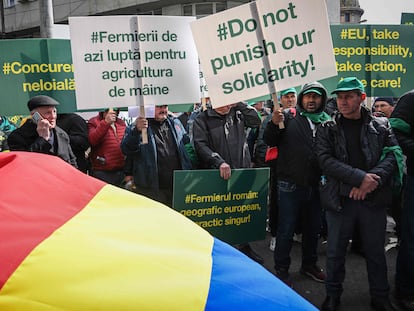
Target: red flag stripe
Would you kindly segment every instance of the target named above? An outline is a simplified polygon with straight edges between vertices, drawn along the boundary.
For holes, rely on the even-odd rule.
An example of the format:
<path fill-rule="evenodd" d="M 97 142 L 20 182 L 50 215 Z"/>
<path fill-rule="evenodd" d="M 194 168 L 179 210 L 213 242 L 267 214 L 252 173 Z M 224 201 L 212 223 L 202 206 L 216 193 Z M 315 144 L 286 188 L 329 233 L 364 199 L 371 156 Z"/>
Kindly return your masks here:
<path fill-rule="evenodd" d="M 1 179 L 0 184 L 1 193 L 0 206 L 0 235 L 2 239 L 0 246 L 0 287 L 1 289 L 9 277 L 32 250 L 58 228 L 83 209 L 86 205 L 105 184 L 98 180 L 87 176 L 74 168 L 69 169 L 64 178 L 60 180 L 55 176 L 54 171 L 62 166 L 62 159 L 52 156 L 48 157 L 48 170 L 43 170 L 44 164 L 40 166 L 45 157 L 35 153 L 23 152 L 12 152 L 0 154 L 0 176 L 10 176 L 14 178 Z M 46 182 L 50 184 L 49 191 L 39 193 L 40 185 Z M 22 188 L 21 184 L 32 184 L 30 188 Z M 30 206 L 27 206 L 27 198 L 30 198 Z M 19 247 L 15 249 L 16 241 Z M 78 189 L 84 190 L 79 193 Z"/>

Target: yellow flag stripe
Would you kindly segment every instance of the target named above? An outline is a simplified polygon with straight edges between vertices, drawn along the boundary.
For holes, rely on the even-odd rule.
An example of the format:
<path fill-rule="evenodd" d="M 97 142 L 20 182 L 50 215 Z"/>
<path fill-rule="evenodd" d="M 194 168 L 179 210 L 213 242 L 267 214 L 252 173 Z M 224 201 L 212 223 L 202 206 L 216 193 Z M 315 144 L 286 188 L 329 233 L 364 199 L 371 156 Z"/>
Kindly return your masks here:
<path fill-rule="evenodd" d="M 209 289 L 212 260 L 213 239 L 205 230 L 199 229 L 189 220 L 161 204 L 107 184 L 89 203 L 84 209 L 34 249 L 11 276 L 1 291 L 0 300 L 1 311 L 14 310 L 120 310 L 204 310 Z"/>

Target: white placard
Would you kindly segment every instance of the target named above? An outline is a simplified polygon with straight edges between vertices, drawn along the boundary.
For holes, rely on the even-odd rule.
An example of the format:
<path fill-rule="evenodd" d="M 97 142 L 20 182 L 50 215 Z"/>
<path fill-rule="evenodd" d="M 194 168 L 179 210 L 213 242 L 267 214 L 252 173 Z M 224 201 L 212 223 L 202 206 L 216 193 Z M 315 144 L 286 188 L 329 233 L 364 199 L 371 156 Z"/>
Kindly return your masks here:
<path fill-rule="evenodd" d="M 155 114 L 155 106 L 144 106 L 144 115 L 142 115 L 142 110 L 140 109 L 141 107 L 136 106 L 130 107 L 128 107 L 128 117 L 135 118 L 139 116 L 143 116 L 151 118 L 154 118 Z"/>
<path fill-rule="evenodd" d="M 217 107 L 268 94 L 284 89 L 336 75 L 336 68 L 325 0 L 290 1 L 258 0 L 253 2 L 194 21 L 191 26 L 213 107 Z"/>
<path fill-rule="evenodd" d="M 199 69 L 198 57 L 190 29 L 190 22 L 194 21 L 195 17 L 157 16 L 103 16 L 101 17 L 73 17 L 69 18 L 71 45 L 75 76 L 77 109 L 97 109 L 113 107 L 142 106 L 152 106 L 160 103 L 169 105 L 200 101 Z"/>

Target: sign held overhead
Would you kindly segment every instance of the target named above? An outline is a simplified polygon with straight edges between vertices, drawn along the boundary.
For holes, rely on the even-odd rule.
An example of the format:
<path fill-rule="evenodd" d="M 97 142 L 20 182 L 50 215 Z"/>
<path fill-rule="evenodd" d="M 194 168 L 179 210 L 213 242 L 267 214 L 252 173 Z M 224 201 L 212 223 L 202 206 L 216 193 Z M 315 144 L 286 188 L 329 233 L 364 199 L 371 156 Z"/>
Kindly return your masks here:
<path fill-rule="evenodd" d="M 326 8 L 325 0 L 295 1 L 284 0 L 280 1 L 259 0 L 235 8 L 194 21 L 191 25 L 193 35 L 207 83 L 213 107 L 222 106 L 247 99 L 274 93 L 279 90 L 336 75 L 335 61 Z"/>
<path fill-rule="evenodd" d="M 194 21 L 195 17 L 149 16 L 106 16 L 102 17 L 74 17 L 69 19 L 71 35 L 71 45 L 73 61 L 75 69 L 76 96 L 78 109 L 85 109 L 136 106 L 151 106 L 162 103 L 171 105 L 199 101 L 199 68 L 198 57 L 191 34 L 190 22 Z"/>

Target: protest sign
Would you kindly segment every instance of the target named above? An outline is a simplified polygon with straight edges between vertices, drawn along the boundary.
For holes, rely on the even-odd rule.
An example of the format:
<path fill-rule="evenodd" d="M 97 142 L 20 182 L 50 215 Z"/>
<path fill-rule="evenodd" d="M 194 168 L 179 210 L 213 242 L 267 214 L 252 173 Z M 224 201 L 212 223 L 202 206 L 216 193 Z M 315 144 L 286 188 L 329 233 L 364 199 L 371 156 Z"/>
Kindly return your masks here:
<path fill-rule="evenodd" d="M 191 27 L 212 102 L 213 107 L 219 107 L 243 100 L 273 93 L 278 90 L 299 85 L 308 82 L 336 75 L 335 60 L 332 51 L 332 43 L 325 1 L 321 0 L 301 1 L 279 1 L 259 0 L 200 19 L 192 23 Z"/>
<path fill-rule="evenodd" d="M 327 79 L 321 81 L 329 90 L 333 90 L 340 79 L 350 76 L 354 76 L 360 79 L 363 83 L 368 96 L 379 96 L 398 97 L 413 88 L 412 79 L 414 72 L 413 52 L 414 46 L 414 42 L 412 39 L 414 35 L 414 27 L 407 25 L 332 25 L 331 30 L 334 46 L 334 52 L 338 76 L 334 78 Z"/>
<path fill-rule="evenodd" d="M 401 24 L 408 25 L 414 26 L 414 13 L 402 13 L 401 16 Z"/>
<path fill-rule="evenodd" d="M 17 115 L 28 115 L 27 103 L 30 98 L 36 95 L 47 95 L 56 99 L 60 104 L 58 108 L 58 112 L 73 112 L 76 110 L 75 99 L 75 85 L 73 75 L 73 67 L 69 40 L 49 39 L 17 39 L 13 40 L 0 40 L 0 48 L 1 52 L 0 63 L 2 70 L 0 74 L 0 88 L 2 96 L 0 107 L 0 115 L 12 116 Z"/>
<path fill-rule="evenodd" d="M 209 97 L 208 92 L 208 88 L 203 71 L 202 70 L 200 66 L 199 79 L 200 77 L 200 98 L 204 98 Z"/>
<path fill-rule="evenodd" d="M 218 170 L 208 170 L 174 171 L 174 189 L 173 208 L 193 221 L 216 237 L 222 240 L 232 244 L 264 239 L 265 235 L 265 225 L 267 213 L 267 200 L 268 192 L 269 168 L 257 168 L 255 169 L 233 169 L 230 180 L 225 180 L 220 177 Z"/>
<path fill-rule="evenodd" d="M 136 106 L 152 106 L 159 103 L 168 104 L 199 102 L 199 69 L 198 58 L 192 37 L 189 24 L 196 17 L 156 16 L 106 16 L 104 17 L 75 17 L 69 18 L 72 51 L 75 73 L 77 107 L 81 109 Z"/>

